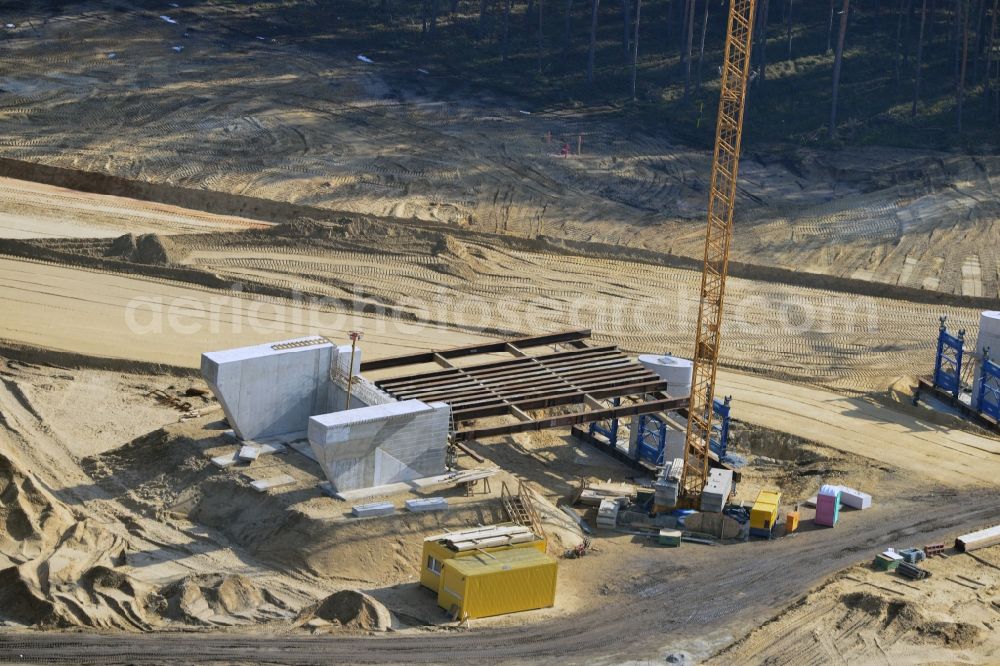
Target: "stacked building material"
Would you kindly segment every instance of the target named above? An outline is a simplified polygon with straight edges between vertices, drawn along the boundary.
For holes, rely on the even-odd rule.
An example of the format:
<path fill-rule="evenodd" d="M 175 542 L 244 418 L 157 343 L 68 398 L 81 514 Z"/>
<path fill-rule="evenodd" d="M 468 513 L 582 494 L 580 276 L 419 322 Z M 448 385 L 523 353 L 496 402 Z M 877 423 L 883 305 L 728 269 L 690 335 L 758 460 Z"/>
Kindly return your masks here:
<path fill-rule="evenodd" d="M 928 577 L 932 574 L 926 570 L 920 568 L 913 564 L 903 562 L 898 565 L 897 572 L 902 575 L 913 580 L 920 580 Z"/>
<path fill-rule="evenodd" d="M 944 543 L 937 543 L 935 544 L 927 544 L 924 548 L 925 555 L 928 557 L 939 556 L 943 555 L 945 547 Z"/>
<path fill-rule="evenodd" d="M 841 492 L 839 487 L 835 486 L 824 485 L 821 488 L 816 501 L 816 513 L 814 521 L 817 525 L 827 526 L 831 527 L 835 526 L 839 518 L 839 510 L 841 498 Z"/>
<path fill-rule="evenodd" d="M 394 504 L 387 502 L 376 502 L 367 504 L 352 506 L 352 514 L 356 517 L 372 517 L 389 515 L 395 512 Z"/>
<path fill-rule="evenodd" d="M 654 485 L 654 504 L 659 507 L 672 507 L 676 506 L 678 499 L 680 482 L 683 471 L 683 458 L 676 458 L 671 461 L 670 465 L 666 467 L 661 475 L 656 481 Z"/>
<path fill-rule="evenodd" d="M 900 551 L 899 553 L 907 563 L 915 564 L 926 559 L 924 551 L 918 548 L 909 548 Z"/>
<path fill-rule="evenodd" d="M 900 565 L 900 560 L 888 556 L 884 553 L 876 555 L 874 562 L 874 566 L 881 571 L 891 571 L 896 569 Z"/>
<path fill-rule="evenodd" d="M 630 484 L 603 484 L 590 484 L 583 488 L 577 501 L 581 504 L 588 506 L 599 506 L 603 500 L 629 500 L 636 495 L 636 488 Z"/>
<path fill-rule="evenodd" d="M 441 511 L 448 509 L 448 503 L 445 497 L 432 497 L 428 498 L 424 498 L 405 500 L 405 506 L 408 511 L 414 512 Z"/>
<path fill-rule="evenodd" d="M 718 513 L 722 511 L 732 491 L 733 474 L 732 470 L 714 469 L 710 471 L 709 478 L 703 490 L 701 498 L 701 510 Z"/>
<path fill-rule="evenodd" d="M 598 509 L 598 513 L 596 523 L 599 527 L 613 528 L 617 526 L 618 514 L 620 510 L 620 503 L 616 500 L 603 500 Z"/>
<path fill-rule="evenodd" d="M 658 540 L 659 544 L 668 547 L 679 547 L 681 543 L 682 533 L 680 530 L 668 529 L 662 529 L 659 531 Z"/>

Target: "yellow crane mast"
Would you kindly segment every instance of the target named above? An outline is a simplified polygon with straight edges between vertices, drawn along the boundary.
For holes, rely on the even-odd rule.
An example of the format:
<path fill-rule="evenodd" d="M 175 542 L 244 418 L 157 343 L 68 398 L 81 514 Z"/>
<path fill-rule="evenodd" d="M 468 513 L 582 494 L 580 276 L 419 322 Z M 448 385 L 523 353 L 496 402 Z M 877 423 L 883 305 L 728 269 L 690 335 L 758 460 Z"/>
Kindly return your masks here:
<path fill-rule="evenodd" d="M 709 445 L 712 429 L 713 406 L 726 281 L 732 232 L 746 92 L 750 70 L 750 56 L 756 0 L 731 0 L 721 79 L 721 89 L 709 194 L 708 215 L 695 350 L 693 357 L 693 372 L 683 471 L 680 492 L 683 502 L 689 505 L 697 502 L 708 476 L 709 464 Z"/>

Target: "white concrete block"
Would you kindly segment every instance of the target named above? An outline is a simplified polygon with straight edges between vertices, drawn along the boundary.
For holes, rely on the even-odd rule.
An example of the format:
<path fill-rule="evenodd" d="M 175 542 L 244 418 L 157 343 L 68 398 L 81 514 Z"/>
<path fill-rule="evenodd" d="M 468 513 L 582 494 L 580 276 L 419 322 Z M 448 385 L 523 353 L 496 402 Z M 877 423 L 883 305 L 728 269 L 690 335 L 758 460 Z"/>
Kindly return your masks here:
<path fill-rule="evenodd" d="M 352 507 L 352 514 L 356 517 L 369 517 L 390 515 L 395 512 L 395 506 L 388 502 L 376 502 Z"/>
<path fill-rule="evenodd" d="M 441 511 L 448 509 L 448 503 L 445 497 L 434 497 L 430 498 L 425 498 L 406 500 L 405 505 L 407 509 L 412 512 Z"/>
<path fill-rule="evenodd" d="M 269 489 L 294 484 L 296 480 L 288 474 L 266 479 L 254 481 L 250 485 L 259 492 L 265 492 Z"/>
<path fill-rule="evenodd" d="M 237 461 L 237 454 L 235 452 L 211 458 L 211 463 L 220 468 L 226 468 L 234 465 Z"/>
<path fill-rule="evenodd" d="M 259 457 L 261 452 L 258 447 L 250 445 L 245 445 L 240 448 L 238 455 L 238 459 L 245 461 L 251 461 L 255 460 Z"/>

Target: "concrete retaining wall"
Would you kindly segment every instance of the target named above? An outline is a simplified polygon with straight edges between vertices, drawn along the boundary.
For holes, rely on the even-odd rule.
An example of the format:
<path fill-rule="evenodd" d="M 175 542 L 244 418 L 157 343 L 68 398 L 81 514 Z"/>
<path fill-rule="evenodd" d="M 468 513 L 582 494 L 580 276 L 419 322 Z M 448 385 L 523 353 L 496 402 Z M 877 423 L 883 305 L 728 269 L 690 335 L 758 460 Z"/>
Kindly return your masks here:
<path fill-rule="evenodd" d="M 347 491 L 444 474 L 450 415 L 450 407 L 444 403 L 424 403 L 415 399 L 394 403 L 313 416 L 309 420 L 308 436 L 311 448 L 329 480 L 338 491 Z"/>
<path fill-rule="evenodd" d="M 273 348 L 296 340 L 203 353 L 201 363 L 201 374 L 215 394 L 236 434 L 243 439 L 256 439 L 282 435 L 306 434 L 309 416 L 343 408 L 343 392 L 336 393 L 330 380 L 331 365 L 346 353 L 349 360 L 350 346 L 337 347 L 326 341 L 306 346 L 278 349 Z M 355 355 L 355 372 L 359 370 L 361 353 Z M 338 396 L 341 404 L 335 404 Z"/>

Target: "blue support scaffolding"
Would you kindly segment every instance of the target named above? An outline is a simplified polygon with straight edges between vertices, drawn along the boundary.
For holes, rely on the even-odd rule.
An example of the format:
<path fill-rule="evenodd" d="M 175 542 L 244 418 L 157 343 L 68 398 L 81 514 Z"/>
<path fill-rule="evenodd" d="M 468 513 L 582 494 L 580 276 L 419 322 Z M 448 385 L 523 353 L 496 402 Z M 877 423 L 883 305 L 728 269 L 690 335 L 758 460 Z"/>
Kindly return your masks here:
<path fill-rule="evenodd" d="M 607 440 L 609 445 L 613 448 L 617 448 L 617 440 L 619 428 L 619 421 L 616 417 L 608 420 L 590 423 L 589 431 L 591 436 L 598 434 L 603 435 Z M 615 407 L 620 406 L 620 398 L 616 397 L 610 403 Z"/>
<path fill-rule="evenodd" d="M 637 448 L 636 453 L 640 460 L 644 460 L 657 466 L 661 466 L 665 464 L 664 458 L 667 428 L 665 421 L 652 414 L 640 415 L 638 423 Z"/>
<path fill-rule="evenodd" d="M 942 316 L 940 320 L 940 324 L 933 380 L 934 386 L 951 394 L 953 398 L 957 400 L 961 391 L 961 378 L 965 329 L 959 330 L 957 338 L 948 333 L 945 325 L 946 317 Z"/>
<path fill-rule="evenodd" d="M 1000 364 L 989 360 L 989 350 L 985 349 L 983 360 L 976 404 L 979 412 L 1000 421 Z"/>
<path fill-rule="evenodd" d="M 713 413 L 715 418 L 713 420 L 713 436 L 710 440 L 710 448 L 721 460 L 726 456 L 728 444 L 730 425 L 731 396 L 726 396 L 723 402 L 714 398 L 713 407 Z"/>
<path fill-rule="evenodd" d="M 662 467 L 666 462 L 664 458 L 668 424 L 662 419 L 652 414 L 640 416 L 638 422 L 637 449 L 637 455 L 640 459 Z M 731 396 L 727 396 L 724 400 L 715 399 L 713 405 L 714 422 L 713 427 L 713 435 L 710 441 L 710 449 L 718 456 L 720 460 L 726 456 L 730 429 Z"/>

